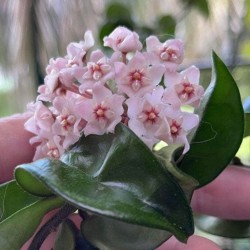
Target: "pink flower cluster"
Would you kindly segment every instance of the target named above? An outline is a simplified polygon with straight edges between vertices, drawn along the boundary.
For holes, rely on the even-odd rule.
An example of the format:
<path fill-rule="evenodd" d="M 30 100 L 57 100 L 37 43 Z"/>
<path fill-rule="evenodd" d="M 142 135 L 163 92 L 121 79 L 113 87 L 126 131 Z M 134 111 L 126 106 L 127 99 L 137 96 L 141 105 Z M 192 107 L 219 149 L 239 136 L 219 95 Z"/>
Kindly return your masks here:
<path fill-rule="evenodd" d="M 26 129 L 34 134 L 31 140 L 32 144 L 37 144 L 34 160 L 45 157 L 59 158 L 65 150 L 78 141 L 82 135 L 87 136 L 91 134 L 101 135 L 107 133 L 113 133 L 117 124 L 121 122 L 125 124 L 151 149 L 159 140 L 171 145 L 176 143 L 184 145 L 184 153 L 189 150 L 189 144 L 187 140 L 187 133 L 199 124 L 199 117 L 192 113 L 182 111 L 183 105 L 198 106 L 205 90 L 199 85 L 199 71 L 194 65 L 178 73 L 178 66 L 182 63 L 184 55 L 183 43 L 177 39 L 172 39 L 161 43 L 156 36 L 151 36 L 146 39 L 146 50 L 142 51 L 143 46 L 139 39 L 138 34 L 124 27 L 117 27 L 109 36 L 104 38 L 104 46 L 110 47 L 113 51 L 112 55 L 108 57 L 100 50 L 90 50 L 94 45 L 94 40 L 91 31 L 85 32 L 84 41 L 77 43 L 70 43 L 67 48 L 67 54 L 64 58 L 51 59 L 46 69 L 45 83 L 38 90 L 39 94 L 35 103 L 29 104 L 28 108 L 32 115 L 25 125 Z"/>

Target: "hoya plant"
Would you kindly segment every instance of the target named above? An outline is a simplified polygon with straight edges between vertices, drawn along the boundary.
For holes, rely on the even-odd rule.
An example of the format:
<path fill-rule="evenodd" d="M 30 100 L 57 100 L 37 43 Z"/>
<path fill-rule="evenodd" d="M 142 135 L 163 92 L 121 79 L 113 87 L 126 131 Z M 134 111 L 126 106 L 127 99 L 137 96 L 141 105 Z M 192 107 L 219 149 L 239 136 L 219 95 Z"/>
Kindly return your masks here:
<path fill-rule="evenodd" d="M 94 40 L 91 31 L 85 32 L 84 41 L 70 43 L 67 48 L 67 55 L 62 58 L 51 59 L 46 69 L 47 74 L 43 85 L 39 87 L 36 101 L 28 105 L 29 118 L 24 127 L 34 135 L 29 141 L 36 146 L 33 162 L 17 166 L 14 175 L 15 179 L 0 186 L 0 249 L 11 250 L 20 249 L 27 240 L 36 232 L 28 249 L 39 249 L 43 242 L 52 230 L 59 228 L 57 237 L 54 244 L 54 249 L 93 249 L 128 250 L 155 249 L 173 235 L 181 242 L 185 242 L 194 232 L 194 222 L 190 202 L 194 190 L 203 186 L 210 182 L 224 170 L 236 153 L 243 137 L 244 123 L 244 114 L 238 89 L 226 66 L 214 52 L 212 53 L 213 75 L 210 85 L 205 91 L 199 83 L 200 70 L 193 65 L 183 70 L 184 46 L 181 40 L 171 39 L 161 43 L 156 36 L 149 36 L 143 45 L 139 39 L 138 34 L 124 27 L 118 27 L 108 36 L 104 38 L 104 46 L 110 48 L 108 56 L 98 49 L 94 49 Z M 56 209 L 55 215 L 37 231 L 40 223 L 45 214 Z M 83 219 L 79 228 L 68 217 L 75 212 Z"/>

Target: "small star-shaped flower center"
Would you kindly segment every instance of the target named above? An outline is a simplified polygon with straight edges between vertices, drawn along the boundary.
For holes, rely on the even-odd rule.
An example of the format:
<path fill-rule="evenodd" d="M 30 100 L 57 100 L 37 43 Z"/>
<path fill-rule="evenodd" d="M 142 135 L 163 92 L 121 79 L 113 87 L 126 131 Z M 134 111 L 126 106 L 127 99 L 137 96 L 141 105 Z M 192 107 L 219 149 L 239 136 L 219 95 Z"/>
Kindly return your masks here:
<path fill-rule="evenodd" d="M 105 113 L 107 110 L 107 108 L 101 104 L 100 104 L 96 106 L 94 110 L 94 113 L 97 120 L 102 119 L 106 119 L 106 117 Z"/>
<path fill-rule="evenodd" d="M 177 124 L 177 121 L 173 120 L 171 123 L 170 127 L 170 131 L 172 136 L 178 136 L 181 130 L 181 126 L 178 122 Z"/>
<path fill-rule="evenodd" d="M 145 122 L 153 124 L 157 122 L 155 121 L 157 121 L 159 112 L 154 108 L 149 109 L 151 110 L 144 111 L 144 113 L 146 116 Z"/>
<path fill-rule="evenodd" d="M 178 55 L 176 50 L 175 50 L 170 47 L 163 47 L 163 48 L 160 52 L 160 58 L 164 61 L 173 61 L 173 62 L 177 60 L 178 59 Z"/>
<path fill-rule="evenodd" d="M 56 117 L 58 118 L 57 119 L 62 127 L 66 130 L 67 130 L 71 127 L 73 126 L 76 121 L 76 117 L 73 115 L 60 115 Z"/>
<path fill-rule="evenodd" d="M 136 70 L 132 72 L 131 72 L 129 76 L 130 76 L 130 82 L 131 86 L 134 91 L 138 91 L 141 87 L 141 86 L 143 83 L 142 79 L 144 75 L 141 71 L 137 70 Z"/>
<path fill-rule="evenodd" d="M 101 68 L 101 64 L 92 64 L 91 67 L 92 76 L 94 80 L 99 80 L 103 75 L 103 73 Z"/>
<path fill-rule="evenodd" d="M 47 156 L 51 158 L 55 158 L 58 159 L 60 155 L 59 150 L 57 148 L 53 147 L 54 148 L 49 148 L 49 151 L 47 152 Z"/>
<path fill-rule="evenodd" d="M 188 82 L 183 82 L 185 83 L 178 84 L 176 87 L 176 91 L 179 97 L 182 101 L 186 101 L 190 99 L 194 94 L 194 88 L 192 84 Z"/>

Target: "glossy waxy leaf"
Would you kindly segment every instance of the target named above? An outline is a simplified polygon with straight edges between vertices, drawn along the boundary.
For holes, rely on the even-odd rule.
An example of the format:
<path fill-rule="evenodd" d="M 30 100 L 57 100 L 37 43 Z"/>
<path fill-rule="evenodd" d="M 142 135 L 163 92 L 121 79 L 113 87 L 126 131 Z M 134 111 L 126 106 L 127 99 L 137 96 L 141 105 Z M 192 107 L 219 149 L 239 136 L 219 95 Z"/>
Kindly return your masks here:
<path fill-rule="evenodd" d="M 238 220 L 228 220 L 206 215 L 196 215 L 195 218 L 195 223 L 198 229 L 199 229 L 210 234 L 211 234 L 223 237 L 232 238 L 249 238 L 250 236 L 250 221 Z"/>
<path fill-rule="evenodd" d="M 19 185 L 21 185 L 23 189 L 32 194 L 36 196 L 46 197 L 48 196 L 52 196 L 53 194 L 46 185 L 42 183 L 39 179 L 34 179 L 34 178 L 31 173 L 25 172 L 25 174 L 22 174 L 22 170 L 15 172 L 16 178 L 17 180 L 18 178 Z M 19 175 L 21 175 L 21 178 L 19 178 Z"/>
<path fill-rule="evenodd" d="M 173 176 L 177 181 L 182 188 L 189 202 L 190 202 L 192 197 L 193 191 L 197 188 L 199 184 L 197 180 L 190 176 L 185 173 L 178 168 L 176 162 L 176 156 L 178 159 L 178 152 L 183 148 L 176 145 L 170 145 L 172 146 L 167 146 L 162 148 L 159 150 L 154 152 L 157 158 L 163 165 Z"/>
<path fill-rule="evenodd" d="M 239 91 L 235 82 L 227 68 L 218 56 L 213 52 L 213 79 L 206 91 L 205 96 L 197 113 L 201 116 L 200 124 L 191 141 L 190 150 L 184 156 L 181 162 L 178 166 L 180 169 L 198 180 L 201 187 L 213 180 L 230 162 L 236 153 L 242 141 L 244 129 L 244 115 Z"/>
<path fill-rule="evenodd" d="M 172 234 L 163 230 L 155 229 L 150 228 L 137 225 L 133 225 L 106 217 L 102 216 L 97 216 L 93 215 L 86 219 L 81 225 L 81 229 L 84 236 L 94 245 L 98 248 L 104 250 L 125 250 L 129 249 L 138 250 L 147 250 L 154 249 L 160 245 L 169 238 Z"/>
<path fill-rule="evenodd" d="M 74 230 L 71 225 L 71 223 L 67 220 L 63 221 L 59 227 L 56 237 L 54 245 L 53 250 L 75 250 L 75 234 Z"/>
<path fill-rule="evenodd" d="M 0 222 L 0 249 L 9 250 L 17 250 L 21 249 L 22 245 L 31 237 L 36 229 L 40 223 L 44 215 L 51 210 L 63 205 L 63 201 L 61 199 L 53 197 L 40 199 L 38 196 L 36 200 L 32 198 L 27 193 L 26 206 L 24 201 L 26 192 L 21 192 L 14 192 L 22 196 L 21 202 L 17 196 L 17 202 L 19 209 L 14 212 L 10 215 Z M 8 197 L 6 196 L 5 200 L 7 201 Z M 9 201 L 15 197 L 14 195 Z M 10 188 L 15 189 L 15 186 Z M 8 195 L 8 189 L 6 193 Z M 22 208 L 20 207 L 22 203 Z"/>
<path fill-rule="evenodd" d="M 62 157 L 62 161 L 45 159 L 40 160 L 31 164 L 25 164 L 18 167 L 15 172 L 17 181 L 21 183 L 26 174 L 30 175 L 42 182 L 52 191 L 70 203 L 83 210 L 87 210 L 94 213 L 110 217 L 130 223 L 169 231 L 182 241 L 185 241 L 193 232 L 193 225 L 192 214 L 184 193 L 172 176 L 167 171 L 147 147 L 141 141 L 135 134 L 124 125 L 120 124 L 117 128 L 115 134 L 111 134 L 100 136 L 93 135 L 84 137 L 67 153 Z"/>
<path fill-rule="evenodd" d="M 39 201 L 41 198 L 32 195 L 23 190 L 19 185 L 18 186 L 15 180 L 8 182 L 1 185 L 0 186 L 0 222 L 13 214 L 23 208 L 28 206 L 33 203 Z"/>

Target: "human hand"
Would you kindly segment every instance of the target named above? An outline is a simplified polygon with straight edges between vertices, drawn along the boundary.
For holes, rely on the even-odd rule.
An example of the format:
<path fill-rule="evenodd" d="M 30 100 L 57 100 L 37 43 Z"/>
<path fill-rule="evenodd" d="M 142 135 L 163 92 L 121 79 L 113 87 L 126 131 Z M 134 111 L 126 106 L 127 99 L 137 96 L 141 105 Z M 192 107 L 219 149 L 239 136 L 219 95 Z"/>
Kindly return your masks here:
<path fill-rule="evenodd" d="M 215 180 L 211 183 L 195 192 L 192 201 L 193 210 L 196 212 L 208 214 L 228 219 L 250 219 L 250 203 L 248 190 L 250 190 L 250 170 L 245 168 L 241 168 L 230 166 Z M 34 153 L 34 150 L 28 141 L 31 135 L 31 134 L 24 130 L 23 125 L 26 119 L 25 115 L 18 115 L 7 118 L 0 119 L 0 184 L 13 178 L 13 169 L 19 164 L 31 161 Z M 157 249 L 159 250 L 217 250 L 221 249 L 212 242 L 205 238 L 194 235 L 190 237 L 187 244 L 183 244 L 179 242 L 173 237 Z M 41 250 L 47 250 L 52 248 L 55 233 L 52 233 L 43 244 Z M 54 212 L 45 217 L 41 224 L 45 223 Z M 76 215 L 73 218 L 76 224 L 80 222 Z M 21 249 L 26 250 L 29 244 L 29 242 Z"/>

